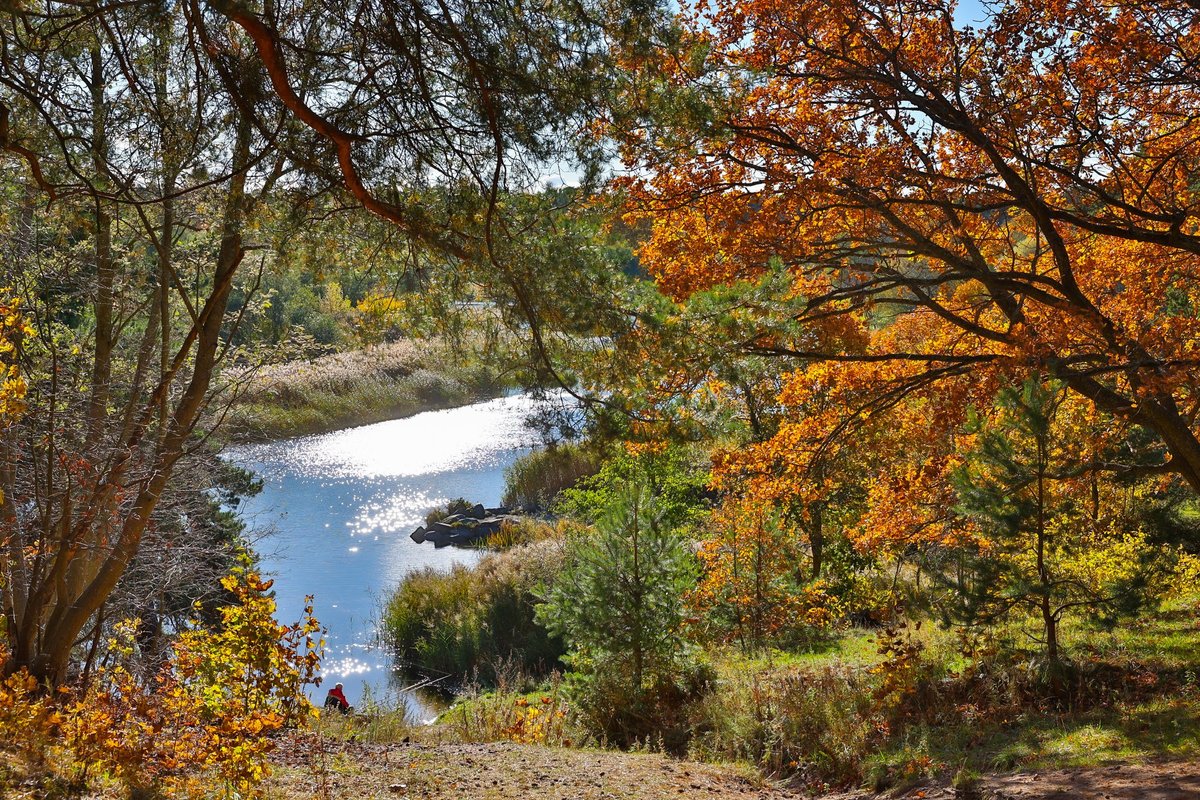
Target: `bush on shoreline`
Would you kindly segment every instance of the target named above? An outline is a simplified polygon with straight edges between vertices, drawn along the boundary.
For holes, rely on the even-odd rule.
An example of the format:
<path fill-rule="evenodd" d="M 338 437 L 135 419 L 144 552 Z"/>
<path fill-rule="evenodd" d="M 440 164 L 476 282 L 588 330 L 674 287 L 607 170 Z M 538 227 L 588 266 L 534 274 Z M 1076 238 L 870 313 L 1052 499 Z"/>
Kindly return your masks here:
<path fill-rule="evenodd" d="M 534 616 L 538 587 L 551 580 L 564 564 L 561 543 L 550 539 L 487 555 L 474 569 L 456 565 L 446 573 L 429 568 L 407 575 L 385 606 L 382 625 L 384 639 L 408 665 L 450 674 L 492 686 L 501 673 L 514 670 L 532 676 L 544 676 L 559 666 L 564 650 L 563 642 L 536 623 Z"/>
<path fill-rule="evenodd" d="M 586 443 L 565 443 L 531 452 L 519 458 L 505 470 L 505 488 L 502 501 L 505 506 L 531 512 L 545 511 L 551 507 L 561 492 L 574 486 L 582 479 L 593 475 L 601 468 L 602 460 Z"/>

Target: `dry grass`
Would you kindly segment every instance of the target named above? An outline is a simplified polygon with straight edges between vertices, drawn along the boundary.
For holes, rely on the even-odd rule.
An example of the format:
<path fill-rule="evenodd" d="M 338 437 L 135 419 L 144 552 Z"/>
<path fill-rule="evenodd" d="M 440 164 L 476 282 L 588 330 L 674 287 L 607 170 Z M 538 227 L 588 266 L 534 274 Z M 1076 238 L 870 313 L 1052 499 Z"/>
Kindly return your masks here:
<path fill-rule="evenodd" d="M 264 368 L 248 379 L 225 424 L 234 439 L 246 441 L 268 440 L 332 430 L 411 415 L 420 411 L 457 406 L 496 395 L 505 389 L 488 368 L 474 358 L 439 343 L 408 340 Z"/>

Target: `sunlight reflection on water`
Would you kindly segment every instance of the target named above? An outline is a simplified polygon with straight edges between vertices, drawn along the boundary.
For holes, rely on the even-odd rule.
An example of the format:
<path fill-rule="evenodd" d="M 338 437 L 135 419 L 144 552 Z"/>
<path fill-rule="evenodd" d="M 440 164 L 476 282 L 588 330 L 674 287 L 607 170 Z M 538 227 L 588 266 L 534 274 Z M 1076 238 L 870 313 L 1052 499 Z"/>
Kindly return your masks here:
<path fill-rule="evenodd" d="M 264 572 L 274 577 L 280 621 L 294 621 L 302 611 L 305 595 L 314 594 L 317 616 L 329 629 L 323 687 L 312 694 L 317 701 L 334 682 L 342 682 L 353 704 L 368 688 L 375 698 L 397 693 L 405 681 L 392 670 L 387 654 L 375 647 L 378 613 L 385 595 L 409 572 L 426 567 L 448 569 L 452 563 L 473 564 L 481 557 L 480 551 L 416 545 L 407 536 L 430 508 L 459 496 L 491 506 L 500 503 L 504 468 L 538 442 L 537 435 L 523 423 L 538 404 L 529 396 L 517 396 L 325 434 L 231 449 L 228 458 L 255 471 L 264 481 L 264 491 L 239 509 L 260 552 Z M 407 691 L 395 700 L 404 702 L 415 716 L 424 720 L 436 713 L 436 703 Z"/>
<path fill-rule="evenodd" d="M 257 463 L 267 474 L 278 473 L 328 480 L 417 476 L 468 469 L 494 467 L 509 463 L 513 448 L 530 448 L 538 442 L 537 435 L 523 424 L 524 417 L 536 408 L 536 401 L 526 395 L 499 399 L 460 408 L 424 413 L 411 417 L 326 434 L 239 448 L 232 457 L 237 461 Z"/>

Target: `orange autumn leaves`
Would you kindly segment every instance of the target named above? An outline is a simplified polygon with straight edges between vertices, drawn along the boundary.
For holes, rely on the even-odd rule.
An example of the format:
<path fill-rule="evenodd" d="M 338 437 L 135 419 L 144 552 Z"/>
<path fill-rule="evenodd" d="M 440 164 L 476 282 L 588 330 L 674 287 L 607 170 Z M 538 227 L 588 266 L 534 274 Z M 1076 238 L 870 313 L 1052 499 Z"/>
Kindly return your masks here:
<path fill-rule="evenodd" d="M 1088 452 L 1102 453 L 1138 425 L 1155 434 L 1139 457 L 1200 487 L 1200 450 L 1194 423 L 1200 408 L 1200 183 L 1200 82 L 1183 67 L 1200 56 L 1200 20 L 1184 5 L 1034 0 L 1009 4 L 970 30 L 955 22 L 951 4 L 844 0 L 717 0 L 691 5 L 681 17 L 683 53 L 663 53 L 659 65 L 640 64 L 628 99 L 649 121 L 623 137 L 625 159 L 642 170 L 623 184 L 630 221 L 649 220 L 651 233 L 639 256 L 665 293 L 682 304 L 701 291 L 786 270 L 791 331 L 764 323 L 765 339 L 737 343 L 790 358 L 778 395 L 779 425 L 771 437 L 718 457 L 717 481 L 751 502 L 790 507 L 837 494 L 853 482 L 864 487 L 863 511 L 849 533 L 869 548 L 923 541 L 951 542 L 973 533 L 953 517 L 949 475 L 961 461 L 967 409 L 988 413 L 996 392 L 1033 374 L 1056 378 L 1070 388 L 1070 432 Z M 659 101 L 662 97 L 709 98 L 709 117 Z"/>
<path fill-rule="evenodd" d="M 689 605 L 701 614 L 694 622 L 704 635 L 736 642 L 743 648 L 757 649 L 768 643 L 810 638 L 814 632 L 823 632 L 839 620 L 841 608 L 822 581 L 807 581 L 803 566 L 804 560 L 800 538 L 769 510 L 747 504 L 730 504 L 716 514 L 712 524 L 719 534 L 704 542 L 696 553 L 702 569 L 700 581 L 688 597 Z"/>

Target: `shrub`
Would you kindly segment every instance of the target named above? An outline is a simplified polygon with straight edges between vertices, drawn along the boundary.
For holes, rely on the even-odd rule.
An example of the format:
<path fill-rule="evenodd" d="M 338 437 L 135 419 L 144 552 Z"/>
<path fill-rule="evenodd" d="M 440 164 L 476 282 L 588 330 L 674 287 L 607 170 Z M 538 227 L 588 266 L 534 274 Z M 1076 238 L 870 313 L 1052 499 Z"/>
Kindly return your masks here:
<path fill-rule="evenodd" d="M 562 567 L 561 547 L 548 540 L 488 555 L 473 568 L 456 565 L 446 572 L 427 569 L 407 575 L 385 606 L 383 624 L 384 637 L 406 663 L 492 684 L 500 670 L 514 666 L 533 674 L 545 674 L 558 664 L 564 650 L 561 640 L 535 623 L 536 587 L 551 580 Z"/>
<path fill-rule="evenodd" d="M 257 798 L 261 781 L 268 773 L 267 755 L 275 744 L 270 734 L 287 726 L 306 724 L 312 713 L 303 688 L 315 679 L 320 649 L 320 629 L 309 608 L 303 621 L 283 627 L 274 621 L 275 603 L 268 593 L 270 582 L 261 582 L 254 573 L 229 576 L 223 584 L 237 601 L 220 610 L 220 624 L 213 629 L 195 628 L 179 635 L 169 661 L 153 676 L 124 667 L 135 649 L 136 623 L 119 624 L 111 650 L 118 659 L 103 670 L 86 690 L 66 690 L 54 697 L 43 695 L 28 674 L 19 671 L 0 686 L 0 742 L 45 774 L 49 752 L 56 754 L 54 767 L 64 777 L 78 784 L 83 776 L 111 776 L 124 784 L 135 798 L 165 792 L 178 797 Z"/>
<path fill-rule="evenodd" d="M 450 516 L 467 514 L 475 505 L 465 498 L 460 497 L 448 501 L 444 506 L 436 508 L 427 513 L 425 517 L 425 525 L 430 526 L 445 519 Z"/>
<path fill-rule="evenodd" d="M 565 699 L 557 673 L 535 693 L 518 693 L 504 689 L 462 699 L 450 710 L 443 715 L 442 722 L 457 742 L 484 742 L 508 740 L 526 744 L 541 744 L 566 747 L 581 746 L 590 740 L 585 730 L 580 728 L 577 716 Z"/>

